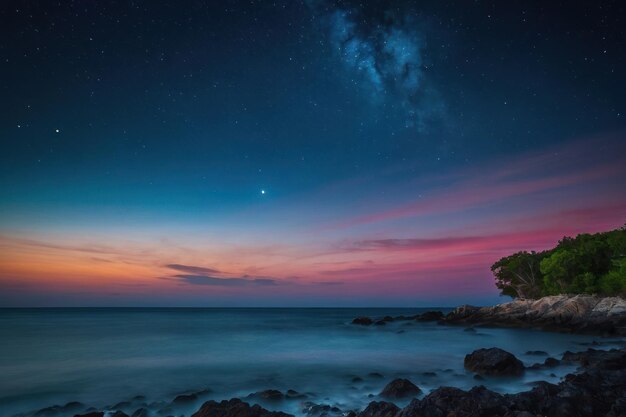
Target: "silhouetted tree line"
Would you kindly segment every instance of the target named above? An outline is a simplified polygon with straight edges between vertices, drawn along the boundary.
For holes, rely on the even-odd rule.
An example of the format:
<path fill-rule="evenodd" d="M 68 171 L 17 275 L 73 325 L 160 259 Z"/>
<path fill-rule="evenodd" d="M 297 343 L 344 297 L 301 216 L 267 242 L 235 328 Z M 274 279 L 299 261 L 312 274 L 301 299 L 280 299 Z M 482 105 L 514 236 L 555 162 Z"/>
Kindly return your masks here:
<path fill-rule="evenodd" d="M 497 287 L 501 290 L 501 294 L 517 298 L 537 298 L 548 295 L 586 293 L 584 294 L 615 295 L 626 296 L 626 225 L 613 231 L 593 234 L 580 234 L 574 238 L 564 237 L 555 248 L 540 252 L 519 252 L 501 259 L 492 265 L 491 269 L 495 277 Z"/>

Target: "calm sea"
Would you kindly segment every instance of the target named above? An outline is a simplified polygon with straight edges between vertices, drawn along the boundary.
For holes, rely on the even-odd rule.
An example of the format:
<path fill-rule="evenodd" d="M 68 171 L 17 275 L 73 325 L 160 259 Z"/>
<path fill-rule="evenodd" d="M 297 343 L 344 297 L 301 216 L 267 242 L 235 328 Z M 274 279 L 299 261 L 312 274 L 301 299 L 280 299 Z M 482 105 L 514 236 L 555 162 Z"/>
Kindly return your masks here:
<path fill-rule="evenodd" d="M 426 392 L 443 384 L 467 389 L 478 382 L 462 368 L 464 355 L 477 348 L 497 346 L 512 352 L 528 365 L 544 358 L 527 355 L 526 351 L 543 350 L 556 357 L 566 350 L 580 350 L 593 341 L 593 337 L 513 329 L 479 329 L 475 332 L 433 323 L 395 322 L 385 326 L 360 327 L 349 324 L 352 318 L 363 315 L 373 316 L 415 314 L 429 309 L 163 309 L 0 309 L 0 416 L 9 416 L 75 400 L 100 409 L 141 395 L 133 401 L 145 403 L 154 415 L 178 394 L 209 389 L 205 398 L 222 399 L 241 397 L 264 389 L 295 390 L 306 394 L 313 402 L 338 405 L 344 409 L 361 408 L 390 380 L 397 377 L 409 378 Z M 531 382 L 541 379 L 555 382 L 572 368 L 558 368 L 553 370 L 527 372 L 522 379 L 487 379 L 481 383 L 501 392 L 527 390 Z M 301 415 L 299 400 L 264 405 Z M 189 415 L 193 406 L 176 409 L 174 415 Z"/>

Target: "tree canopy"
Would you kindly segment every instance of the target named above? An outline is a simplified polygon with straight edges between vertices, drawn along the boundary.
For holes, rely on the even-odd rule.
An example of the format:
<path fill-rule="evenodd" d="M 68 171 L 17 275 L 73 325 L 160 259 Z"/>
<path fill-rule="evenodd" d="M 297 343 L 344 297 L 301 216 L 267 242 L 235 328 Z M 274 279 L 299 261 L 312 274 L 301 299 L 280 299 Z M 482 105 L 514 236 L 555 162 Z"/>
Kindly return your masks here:
<path fill-rule="evenodd" d="M 501 294 L 517 298 L 537 298 L 547 295 L 586 293 L 604 295 L 626 295 L 626 225 L 618 229 L 594 234 L 580 234 L 574 238 L 566 237 L 559 241 L 555 248 L 539 252 L 530 252 L 522 251 L 500 259 L 491 268 Z"/>

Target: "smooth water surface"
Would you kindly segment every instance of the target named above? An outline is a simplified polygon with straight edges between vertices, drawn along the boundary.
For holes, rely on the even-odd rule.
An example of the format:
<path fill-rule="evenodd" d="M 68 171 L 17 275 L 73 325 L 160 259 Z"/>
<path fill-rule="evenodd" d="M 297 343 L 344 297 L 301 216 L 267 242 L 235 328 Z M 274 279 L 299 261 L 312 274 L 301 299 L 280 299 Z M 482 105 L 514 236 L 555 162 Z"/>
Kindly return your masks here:
<path fill-rule="evenodd" d="M 565 350 L 580 350 L 593 341 L 594 337 L 514 329 L 480 329 L 470 332 L 461 327 L 444 326 L 434 323 L 394 322 L 384 326 L 363 327 L 349 324 L 354 317 L 364 315 L 372 316 L 416 314 L 426 309 L 0 309 L 0 416 L 6 416 L 76 400 L 101 409 L 137 395 L 145 396 L 145 403 L 171 401 L 176 394 L 211 389 L 207 398 L 228 399 L 267 389 L 294 390 L 307 394 L 313 402 L 341 405 L 342 409 L 361 408 L 373 399 L 367 395 L 378 394 L 383 386 L 395 377 L 408 377 L 426 392 L 442 385 L 468 388 L 479 383 L 463 367 L 463 357 L 474 349 L 495 346 L 512 352 L 528 365 L 544 359 L 524 353 L 533 350 L 542 350 L 559 357 Z M 555 382 L 572 368 L 560 367 L 552 370 L 532 371 L 518 379 L 488 379 L 479 382 L 502 393 L 530 389 L 529 383 L 541 379 Z M 301 400 L 264 406 L 300 414 Z M 183 408 L 174 415 L 189 415 L 189 410 Z M 151 405 L 155 412 L 163 403 Z"/>

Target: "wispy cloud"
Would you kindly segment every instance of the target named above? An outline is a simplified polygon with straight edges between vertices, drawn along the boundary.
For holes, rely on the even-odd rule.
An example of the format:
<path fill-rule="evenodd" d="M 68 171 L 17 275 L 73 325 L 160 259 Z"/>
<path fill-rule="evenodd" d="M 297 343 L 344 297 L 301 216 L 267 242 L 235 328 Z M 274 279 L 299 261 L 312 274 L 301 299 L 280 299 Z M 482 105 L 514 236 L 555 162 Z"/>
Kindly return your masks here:
<path fill-rule="evenodd" d="M 187 273 L 192 274 L 215 274 L 221 272 L 216 269 L 205 267 L 189 265 L 177 264 L 168 264 L 164 267 L 178 271 Z"/>
<path fill-rule="evenodd" d="M 276 280 L 268 278 L 253 278 L 247 277 L 225 278 L 203 275 L 195 275 L 181 274 L 175 276 L 179 281 L 186 284 L 197 285 L 222 286 L 233 287 L 237 287 L 254 285 L 263 286 L 271 286 L 276 285 L 280 282 Z"/>

